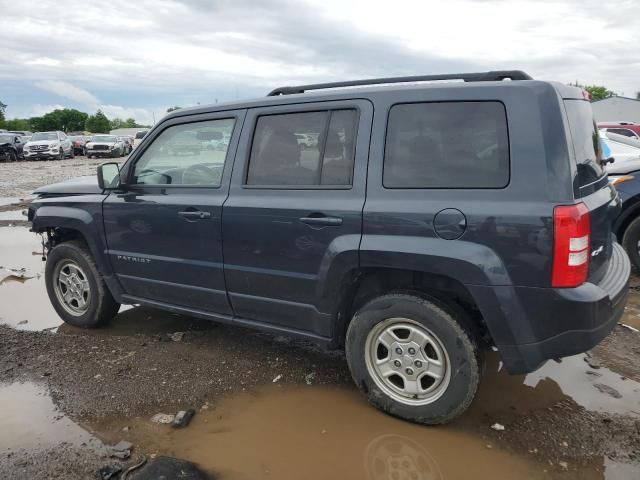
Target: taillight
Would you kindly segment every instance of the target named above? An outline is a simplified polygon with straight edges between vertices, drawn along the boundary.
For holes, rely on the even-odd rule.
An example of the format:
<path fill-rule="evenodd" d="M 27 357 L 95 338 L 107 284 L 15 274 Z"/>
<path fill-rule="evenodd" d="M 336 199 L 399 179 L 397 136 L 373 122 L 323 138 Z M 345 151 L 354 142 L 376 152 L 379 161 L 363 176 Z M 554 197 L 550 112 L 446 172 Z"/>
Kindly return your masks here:
<path fill-rule="evenodd" d="M 552 275 L 552 287 L 577 287 L 586 281 L 588 272 L 590 256 L 590 218 L 589 211 L 584 203 L 579 203 L 575 205 L 559 206 L 554 207 L 554 241 Z"/>

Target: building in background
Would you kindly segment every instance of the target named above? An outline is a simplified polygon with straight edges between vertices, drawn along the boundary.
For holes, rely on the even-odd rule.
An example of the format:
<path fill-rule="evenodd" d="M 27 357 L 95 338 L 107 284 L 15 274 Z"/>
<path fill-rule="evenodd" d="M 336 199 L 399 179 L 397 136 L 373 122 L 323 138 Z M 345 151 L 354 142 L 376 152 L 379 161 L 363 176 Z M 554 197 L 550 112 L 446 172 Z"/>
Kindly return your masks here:
<path fill-rule="evenodd" d="M 592 108 L 596 122 L 600 123 L 609 122 L 633 122 L 640 123 L 640 100 L 632 98 L 619 96 L 613 96 L 604 99 L 592 102 Z"/>
<path fill-rule="evenodd" d="M 134 136 L 135 138 L 136 133 L 140 132 L 141 131 L 147 131 L 151 129 L 147 127 L 136 127 L 134 128 L 122 128 L 111 130 L 110 133 L 111 135 L 122 136 Z"/>

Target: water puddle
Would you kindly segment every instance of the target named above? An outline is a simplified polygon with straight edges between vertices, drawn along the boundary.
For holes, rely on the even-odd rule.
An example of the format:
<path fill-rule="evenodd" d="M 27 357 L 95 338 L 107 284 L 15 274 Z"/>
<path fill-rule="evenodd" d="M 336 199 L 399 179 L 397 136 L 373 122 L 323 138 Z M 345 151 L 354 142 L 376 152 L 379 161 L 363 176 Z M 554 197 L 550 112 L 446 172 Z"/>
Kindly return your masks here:
<path fill-rule="evenodd" d="M 56 407 L 46 387 L 38 384 L 28 382 L 26 383 L 15 383 L 0 385 L 0 407 L 3 413 L 2 430 L 0 437 L 0 451 L 24 449 L 35 450 L 55 446 L 63 442 L 79 447 L 97 449 L 102 443 L 83 428 L 61 413 Z"/>
<path fill-rule="evenodd" d="M 28 218 L 22 214 L 22 210 L 9 210 L 7 211 L 0 211 L 0 221 L 8 222 L 11 221 L 24 221 Z"/>
<path fill-rule="evenodd" d="M 625 310 L 624 314 L 620 322 L 626 325 L 628 325 L 636 329 L 636 330 L 640 330 L 640 292 L 636 289 L 634 289 L 629 296 Z"/>
<path fill-rule="evenodd" d="M 51 306 L 47 296 L 44 281 L 44 263 L 41 259 L 42 248 L 39 237 L 24 228 L 14 227 L 1 227 L 0 232 L 0 266 L 3 274 L 0 279 L 0 322 L 26 330 L 39 330 L 55 327 L 61 324 L 61 320 Z M 23 276 L 6 274 L 11 271 L 24 272 Z"/>
<path fill-rule="evenodd" d="M 447 428 L 428 428 L 415 425 L 381 414 L 368 405 L 354 389 L 309 387 L 305 388 L 284 388 L 272 387 L 253 394 L 234 396 L 209 409 L 200 411 L 187 429 L 182 430 L 152 423 L 147 419 L 136 419 L 131 424 L 129 432 L 133 441 L 145 445 L 152 451 L 167 453 L 196 462 L 203 468 L 226 479 L 276 478 L 281 479 L 319 479 L 338 478 L 361 479 L 423 479 L 468 478 L 472 468 L 474 477 L 495 479 L 546 478 L 545 466 L 525 457 L 512 455 L 488 446 L 481 439 Z M 98 426 L 108 440 L 119 437 L 122 424 Z M 464 451 L 464 461 L 459 457 Z"/>
<path fill-rule="evenodd" d="M 28 200 L 28 199 L 17 197 L 0 197 L 0 207 L 3 207 L 11 205 L 15 205 L 23 203 L 23 202 Z"/>
<path fill-rule="evenodd" d="M 538 370 L 526 376 L 523 384 L 534 388 L 546 379 L 553 379 L 564 395 L 569 397 L 575 402 L 588 410 L 606 413 L 615 413 L 636 416 L 640 417 L 640 383 L 634 381 L 621 376 L 604 367 L 596 369 L 589 368 L 584 359 L 584 355 L 578 355 L 562 359 L 562 363 L 548 362 Z"/>

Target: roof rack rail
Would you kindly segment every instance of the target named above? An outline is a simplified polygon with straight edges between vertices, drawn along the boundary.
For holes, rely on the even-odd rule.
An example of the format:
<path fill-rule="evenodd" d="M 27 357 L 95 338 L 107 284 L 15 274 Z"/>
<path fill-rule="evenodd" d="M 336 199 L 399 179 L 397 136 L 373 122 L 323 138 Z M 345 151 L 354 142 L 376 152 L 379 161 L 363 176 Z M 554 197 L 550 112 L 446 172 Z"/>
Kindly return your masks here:
<path fill-rule="evenodd" d="M 304 85 L 279 87 L 270 92 L 268 96 L 286 95 L 303 93 L 308 90 L 314 90 L 347 87 L 395 83 L 403 83 L 444 80 L 462 80 L 466 82 L 495 81 L 501 81 L 505 79 L 516 80 L 532 80 L 531 76 L 524 72 L 519 70 L 502 70 L 488 72 L 430 75 L 394 77 L 369 79 Z"/>

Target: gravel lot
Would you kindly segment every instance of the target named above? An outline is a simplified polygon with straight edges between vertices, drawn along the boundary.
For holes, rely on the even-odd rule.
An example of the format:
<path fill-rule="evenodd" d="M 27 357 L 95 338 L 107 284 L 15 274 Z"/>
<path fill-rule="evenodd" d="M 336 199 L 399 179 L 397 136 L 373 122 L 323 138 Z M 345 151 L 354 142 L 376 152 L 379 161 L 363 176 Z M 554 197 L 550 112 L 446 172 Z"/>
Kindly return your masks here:
<path fill-rule="evenodd" d="M 619 325 L 593 352 L 546 364 L 542 369 L 527 376 L 511 376 L 499 371 L 498 357 L 492 354 L 487 357 L 484 383 L 471 409 L 451 426 L 434 429 L 415 426 L 392 419 L 364 405 L 352 384 L 342 353 L 322 351 L 312 345 L 234 327 L 223 326 L 147 308 L 123 308 L 111 326 L 90 332 L 60 324 L 48 303 L 41 272 L 37 242 L 18 221 L 0 219 L 0 262 L 0 266 L 26 269 L 29 279 L 16 277 L 0 280 L 0 324 L 0 363 L 0 405 L 8 422 L 0 436 L 0 477 L 5 478 L 94 478 L 97 467 L 113 462 L 104 446 L 124 438 L 134 442 L 136 455 L 170 454 L 194 460 L 220 478 L 336 478 L 335 467 L 343 478 L 396 478 L 370 473 L 366 459 L 382 435 L 400 435 L 404 440 L 376 453 L 386 462 L 400 451 L 411 465 L 435 465 L 431 477 L 411 477 L 409 468 L 400 471 L 408 478 L 468 478 L 472 470 L 481 478 L 640 478 L 640 334 Z M 0 213 L 24 209 L 28 192 L 44 184 L 94 172 L 100 161 L 77 158 L 65 161 L 0 164 Z M 192 425 L 180 431 L 153 424 L 148 418 L 157 412 L 169 413 L 192 407 L 198 411 Z M 640 314 L 640 280 L 636 277 L 624 323 L 638 326 Z M 468 452 L 468 463 L 460 462 L 460 451 Z M 288 449 L 271 447 L 269 437 Z M 490 428 L 497 423 L 506 427 L 503 431 Z"/>

